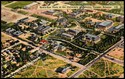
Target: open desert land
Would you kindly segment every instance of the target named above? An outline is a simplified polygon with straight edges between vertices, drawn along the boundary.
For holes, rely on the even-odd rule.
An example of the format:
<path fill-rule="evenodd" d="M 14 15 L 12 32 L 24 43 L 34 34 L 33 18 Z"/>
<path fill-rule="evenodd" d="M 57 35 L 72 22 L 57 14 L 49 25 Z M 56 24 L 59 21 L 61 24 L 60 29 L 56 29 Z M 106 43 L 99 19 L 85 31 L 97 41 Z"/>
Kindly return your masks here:
<path fill-rule="evenodd" d="M 101 59 L 98 61 L 87 70 L 80 75 L 79 78 L 119 78 L 121 75 L 122 74 L 124 73 L 124 68 L 123 67 L 119 65 L 104 59 Z"/>
<path fill-rule="evenodd" d="M 56 19 L 57 17 L 56 16 L 44 14 L 43 12 L 47 11 L 48 10 L 44 10 L 40 9 L 42 10 L 38 9 L 40 10 L 35 9 L 32 9 L 28 10 L 24 10 L 24 11 L 29 13 L 30 14 L 37 14 L 37 15 L 45 17 L 51 19 Z"/>
<path fill-rule="evenodd" d="M 13 39 L 3 34 L 1 34 L 2 38 L 1 36 L 1 42 L 3 43 L 7 41 L 5 40 L 8 40 Z"/>
<path fill-rule="evenodd" d="M 1 15 L 1 19 L 4 21 L 9 22 L 7 23 L 13 22 L 14 22 L 14 23 L 23 18 L 29 17 L 18 13 L 12 12 L 14 11 L 7 10 L 3 7 L 2 6 Z M 29 16 L 30 20 L 36 20 L 38 18 L 30 17 Z M 9 15 L 8 16 L 8 14 L 9 14 Z"/>
<path fill-rule="evenodd" d="M 70 75 L 74 72 L 79 69 L 77 68 L 76 67 L 75 71 L 71 71 L 70 69 L 65 72 L 67 73 L 63 73 L 65 74 L 55 72 L 55 70 L 59 67 L 63 67 L 68 63 L 63 62 L 63 61 L 52 57 L 48 55 L 45 60 L 43 60 L 41 59 L 36 62 L 33 66 L 29 67 L 22 71 L 18 73 L 16 73 L 18 74 L 13 77 L 18 78 L 54 78 L 67 77 L 67 74 Z"/>
<path fill-rule="evenodd" d="M 4 21 L 9 22 L 7 23 L 12 22 L 16 22 L 21 19 L 27 17 L 25 16 L 20 14 L 7 10 L 6 10 L 2 8 L 1 15 L 1 19 Z"/>
<path fill-rule="evenodd" d="M 108 55 L 121 60 L 124 60 L 124 48 L 117 47 L 113 49 L 108 53 Z"/>
<path fill-rule="evenodd" d="M 16 2 L 6 6 L 7 7 L 14 9 L 17 8 L 22 8 L 26 5 L 30 4 L 35 1 L 18 1 Z"/>

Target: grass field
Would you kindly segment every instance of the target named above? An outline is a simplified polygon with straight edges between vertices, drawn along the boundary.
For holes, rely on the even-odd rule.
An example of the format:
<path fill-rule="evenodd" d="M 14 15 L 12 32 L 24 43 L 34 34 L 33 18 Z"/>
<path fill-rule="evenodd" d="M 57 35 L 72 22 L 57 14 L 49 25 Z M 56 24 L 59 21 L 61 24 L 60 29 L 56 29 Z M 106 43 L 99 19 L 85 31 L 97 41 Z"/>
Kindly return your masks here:
<path fill-rule="evenodd" d="M 117 78 L 122 74 L 124 73 L 124 68 L 121 66 L 117 64 L 111 62 L 107 60 L 101 59 L 97 62 L 87 70 L 84 72 L 82 72 L 84 73 L 80 75 L 79 78 Z"/>
<path fill-rule="evenodd" d="M 64 56 L 66 56 L 66 52 L 62 51 L 56 51 L 56 54 Z"/>
<path fill-rule="evenodd" d="M 55 72 L 55 69 L 62 66 L 66 65 L 66 63 L 62 61 L 57 59 L 50 56 L 47 56 L 47 59 L 43 61 L 44 60 L 38 60 L 33 66 L 29 67 L 23 71 L 19 73 L 16 75 L 15 74 L 15 78 L 57 78 L 58 77 L 58 73 Z"/>
<path fill-rule="evenodd" d="M 25 15 L 29 13 L 24 11 L 23 11 L 20 10 L 20 11 L 17 12 Z"/>
<path fill-rule="evenodd" d="M 16 2 L 7 6 L 8 7 L 15 9 L 16 8 L 22 8 L 27 5 L 32 3 L 34 1 L 20 1 Z"/>
<path fill-rule="evenodd" d="M 112 49 L 107 55 L 112 56 L 110 57 L 116 58 L 122 60 L 124 60 L 124 48 L 117 47 L 117 48 Z"/>
<path fill-rule="evenodd" d="M 84 73 L 79 76 L 79 78 L 97 78 L 98 77 L 97 74 L 94 73 L 88 70 L 87 69 Z"/>
<path fill-rule="evenodd" d="M 77 71 L 78 71 L 79 68 L 78 67 L 76 68 L 75 69 L 68 72 L 67 75 L 68 76 L 70 76 Z"/>
<path fill-rule="evenodd" d="M 1 4 L 4 5 L 5 5 L 9 3 L 13 1 L 1 1 Z"/>

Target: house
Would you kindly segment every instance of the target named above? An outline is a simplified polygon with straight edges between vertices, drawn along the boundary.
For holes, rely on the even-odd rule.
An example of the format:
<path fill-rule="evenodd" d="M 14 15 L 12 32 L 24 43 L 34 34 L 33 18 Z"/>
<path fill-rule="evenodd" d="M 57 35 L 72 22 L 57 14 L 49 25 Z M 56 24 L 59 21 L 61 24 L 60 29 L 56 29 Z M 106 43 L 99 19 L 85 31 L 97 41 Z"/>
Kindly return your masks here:
<path fill-rule="evenodd" d="M 110 21 L 104 21 L 102 22 L 96 26 L 97 29 L 102 30 L 103 30 L 103 31 L 108 29 L 112 24 L 114 22 Z"/>
<path fill-rule="evenodd" d="M 53 52 L 59 51 L 58 50 L 58 46 L 56 46 L 53 48 Z"/>
<path fill-rule="evenodd" d="M 110 19 L 114 18 L 116 16 L 112 14 L 105 14 L 105 16 L 104 14 L 105 18 Z"/>
<path fill-rule="evenodd" d="M 86 22 L 88 28 L 89 27 L 94 26 L 95 22 L 92 22 L 92 20 L 90 20 Z"/>
<path fill-rule="evenodd" d="M 18 36 L 24 33 L 20 31 L 17 31 L 13 33 L 14 36 Z"/>
<path fill-rule="evenodd" d="M 67 33 L 62 33 L 62 35 L 60 35 L 66 39 L 70 39 L 71 41 L 74 37 L 74 36 Z"/>
<path fill-rule="evenodd" d="M 46 26 L 48 22 L 48 21 L 41 19 L 40 24 L 43 24 L 41 25 Z"/>
<path fill-rule="evenodd" d="M 56 12 L 53 10 L 48 10 L 44 12 L 42 12 L 48 15 L 52 15 Z"/>
<path fill-rule="evenodd" d="M 15 36 L 18 36 L 22 34 L 24 32 L 18 31 L 16 31 L 16 30 L 12 28 L 8 28 L 7 30 L 6 28 L 6 32 Z"/>
<path fill-rule="evenodd" d="M 66 31 L 68 32 L 67 33 L 72 35 L 76 35 L 81 31 L 70 29 Z"/>
<path fill-rule="evenodd" d="M 69 68 L 70 70 L 70 67 L 62 68 L 63 67 L 58 67 L 56 70 L 56 72 L 61 73 L 65 73 Z"/>
<path fill-rule="evenodd" d="M 73 62 L 78 62 L 80 59 L 77 57 L 73 57 L 73 61 L 72 59 Z"/>
<path fill-rule="evenodd" d="M 115 18 L 117 19 L 116 20 L 119 22 L 125 23 L 124 22 L 124 16 L 119 16 Z"/>
<path fill-rule="evenodd" d="M 102 22 L 95 22 L 95 27 L 96 27 Z"/>
<path fill-rule="evenodd" d="M 93 41 L 96 43 L 99 41 L 100 41 L 100 37 L 95 35 L 89 34 L 87 34 L 84 36 L 86 40 Z"/>
<path fill-rule="evenodd" d="M 43 30 L 42 28 L 42 34 L 46 34 L 51 30 L 52 30 L 50 26 L 46 26 Z"/>
<path fill-rule="evenodd" d="M 67 48 L 65 46 L 59 45 L 58 49 L 59 51 L 63 51 Z"/>
<path fill-rule="evenodd" d="M 81 56 L 82 58 L 82 54 L 76 53 L 76 57 L 80 58 Z"/>
<path fill-rule="evenodd" d="M 107 32 L 112 33 L 114 31 L 115 27 L 114 25 L 113 27 L 112 27 L 108 29 L 107 28 Z"/>
<path fill-rule="evenodd" d="M 115 27 L 116 30 L 121 30 L 119 29 L 124 28 L 124 24 L 121 24 Z"/>
<path fill-rule="evenodd" d="M 12 28 L 8 28 L 7 30 L 6 28 L 6 32 L 10 34 L 14 33 L 16 30 Z"/>
<path fill-rule="evenodd" d="M 115 33 L 119 31 L 120 29 L 124 28 L 124 24 L 121 24 L 117 26 L 114 26 L 108 29 L 108 32 L 111 33 Z"/>
<path fill-rule="evenodd" d="M 48 43 L 47 40 L 42 40 L 39 42 L 43 44 Z"/>
<path fill-rule="evenodd" d="M 17 22 L 22 23 L 27 22 L 29 19 L 30 18 L 26 17 L 21 19 Z"/>
<path fill-rule="evenodd" d="M 8 32 L 12 29 L 10 28 L 8 28 L 7 27 L 6 32 Z"/>
<path fill-rule="evenodd" d="M 59 51 L 63 51 L 67 48 L 64 46 L 60 45 L 56 45 L 54 48 L 54 52 Z"/>
<path fill-rule="evenodd" d="M 68 20 L 66 18 L 60 17 L 57 19 L 57 25 L 61 25 L 66 27 L 68 24 Z"/>
<path fill-rule="evenodd" d="M 49 26 L 39 26 L 37 29 L 38 33 L 47 34 L 48 32 L 52 31 L 52 28 Z"/>

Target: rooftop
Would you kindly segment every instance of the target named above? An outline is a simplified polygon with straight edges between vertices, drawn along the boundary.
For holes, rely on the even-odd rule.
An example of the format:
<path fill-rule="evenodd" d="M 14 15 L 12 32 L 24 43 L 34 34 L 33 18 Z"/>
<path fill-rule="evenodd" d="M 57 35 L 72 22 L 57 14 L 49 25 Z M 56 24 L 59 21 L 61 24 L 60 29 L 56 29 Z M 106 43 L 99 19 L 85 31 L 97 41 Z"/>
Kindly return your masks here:
<path fill-rule="evenodd" d="M 98 40 L 99 38 L 100 37 L 95 35 L 89 34 L 84 35 L 87 36 L 91 41 L 93 37 L 95 39 L 93 40 Z"/>
<path fill-rule="evenodd" d="M 121 29 L 119 28 L 124 27 L 124 24 L 120 24 L 122 25 L 118 25 L 118 26 L 114 28 L 117 29 Z"/>
<path fill-rule="evenodd" d="M 104 21 L 100 23 L 99 26 L 104 26 L 105 27 L 113 23 L 111 22 L 113 21 Z"/>
<path fill-rule="evenodd" d="M 72 38 L 73 36 L 69 34 L 65 33 L 62 33 L 62 35 Z"/>
<path fill-rule="evenodd" d="M 34 2 L 28 5 L 24 6 L 24 8 L 28 8 L 32 6 L 37 4 L 38 3 Z"/>

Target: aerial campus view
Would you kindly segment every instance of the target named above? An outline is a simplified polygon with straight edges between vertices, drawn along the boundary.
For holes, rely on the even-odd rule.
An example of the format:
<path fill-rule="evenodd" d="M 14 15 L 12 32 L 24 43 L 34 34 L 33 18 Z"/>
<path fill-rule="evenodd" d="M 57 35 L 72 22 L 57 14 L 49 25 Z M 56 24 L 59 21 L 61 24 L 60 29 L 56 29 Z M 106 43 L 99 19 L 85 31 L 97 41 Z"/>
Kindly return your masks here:
<path fill-rule="evenodd" d="M 1 78 L 124 78 L 124 1 L 1 1 Z"/>

